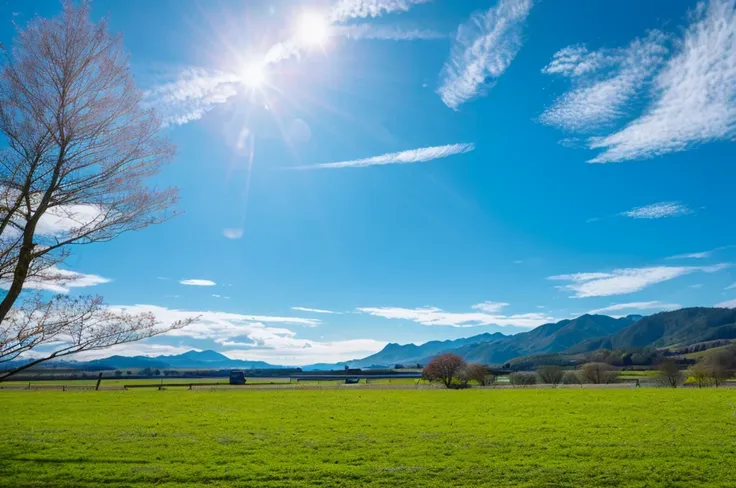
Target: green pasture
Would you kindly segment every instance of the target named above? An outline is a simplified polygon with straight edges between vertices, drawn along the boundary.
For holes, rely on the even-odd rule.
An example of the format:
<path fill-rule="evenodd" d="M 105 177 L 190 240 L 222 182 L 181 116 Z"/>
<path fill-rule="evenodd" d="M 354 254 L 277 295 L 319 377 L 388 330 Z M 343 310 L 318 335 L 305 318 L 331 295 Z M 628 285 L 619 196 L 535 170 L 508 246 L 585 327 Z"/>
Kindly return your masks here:
<path fill-rule="evenodd" d="M 0 391 L 0 433 L 0 487 L 191 487 L 195 486 L 338 487 L 619 487 L 736 487 L 736 389 L 715 389 L 659 389 L 459 390 L 279 390 L 199 391 L 173 390 L 85 391 Z"/>

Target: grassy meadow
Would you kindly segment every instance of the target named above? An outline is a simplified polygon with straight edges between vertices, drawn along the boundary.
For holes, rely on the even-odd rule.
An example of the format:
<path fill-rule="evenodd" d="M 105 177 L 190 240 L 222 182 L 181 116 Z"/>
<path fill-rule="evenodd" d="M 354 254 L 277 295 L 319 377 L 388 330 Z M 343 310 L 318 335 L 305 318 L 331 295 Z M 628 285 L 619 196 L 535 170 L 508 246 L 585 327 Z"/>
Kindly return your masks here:
<path fill-rule="evenodd" d="M 0 433 L 0 487 L 124 487 L 245 486 L 300 487 L 312 486 L 371 487 L 553 487 L 610 486 L 651 487 L 736 486 L 736 389 L 687 389 L 431 390 L 328 390 L 174 391 L 0 391 Z"/>

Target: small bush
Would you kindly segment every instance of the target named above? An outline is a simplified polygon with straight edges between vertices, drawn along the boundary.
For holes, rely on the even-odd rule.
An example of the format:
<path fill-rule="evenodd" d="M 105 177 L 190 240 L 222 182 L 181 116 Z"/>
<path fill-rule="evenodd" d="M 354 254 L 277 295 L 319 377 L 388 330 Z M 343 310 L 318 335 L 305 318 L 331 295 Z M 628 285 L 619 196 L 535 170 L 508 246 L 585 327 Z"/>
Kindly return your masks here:
<path fill-rule="evenodd" d="M 512 385 L 517 386 L 522 386 L 535 385 L 537 382 L 537 376 L 535 373 L 525 372 L 517 372 L 509 374 L 509 380 Z"/>

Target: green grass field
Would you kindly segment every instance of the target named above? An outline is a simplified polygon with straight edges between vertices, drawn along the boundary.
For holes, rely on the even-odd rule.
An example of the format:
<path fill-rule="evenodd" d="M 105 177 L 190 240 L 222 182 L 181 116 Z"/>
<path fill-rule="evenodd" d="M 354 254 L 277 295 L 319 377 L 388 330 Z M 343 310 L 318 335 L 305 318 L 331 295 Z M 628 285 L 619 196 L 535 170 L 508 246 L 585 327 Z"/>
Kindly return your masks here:
<path fill-rule="evenodd" d="M 0 487 L 177 486 L 362 487 L 559 487 L 616 486 L 649 487 L 736 487 L 736 389 L 518 390 L 421 390 L 135 391 L 0 391 L 0 433 Z"/>

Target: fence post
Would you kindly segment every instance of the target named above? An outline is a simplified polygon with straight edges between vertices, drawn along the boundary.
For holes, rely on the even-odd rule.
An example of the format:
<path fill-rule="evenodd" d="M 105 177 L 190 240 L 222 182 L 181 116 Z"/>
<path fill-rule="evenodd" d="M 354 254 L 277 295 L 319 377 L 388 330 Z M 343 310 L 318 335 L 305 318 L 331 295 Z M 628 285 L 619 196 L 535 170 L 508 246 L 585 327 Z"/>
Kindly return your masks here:
<path fill-rule="evenodd" d="M 99 389 L 100 384 L 102 379 L 102 372 L 100 372 L 98 376 L 97 382 L 96 384 L 95 391 L 98 391 Z"/>

